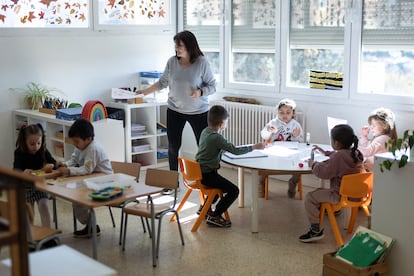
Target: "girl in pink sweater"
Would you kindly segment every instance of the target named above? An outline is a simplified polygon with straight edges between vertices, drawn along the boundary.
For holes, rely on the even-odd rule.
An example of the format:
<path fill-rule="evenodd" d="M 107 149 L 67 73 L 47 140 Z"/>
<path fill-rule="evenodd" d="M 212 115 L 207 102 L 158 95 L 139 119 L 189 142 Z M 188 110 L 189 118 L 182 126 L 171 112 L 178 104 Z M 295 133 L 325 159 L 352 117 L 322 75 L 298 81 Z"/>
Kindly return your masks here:
<path fill-rule="evenodd" d="M 331 131 L 331 145 L 334 151 L 326 151 L 317 146 L 313 148 L 330 157 L 327 161 L 319 162 L 308 160 L 308 164 L 312 169 L 312 173 L 316 176 L 322 179 L 330 179 L 330 189 L 320 188 L 308 193 L 305 199 L 305 207 L 307 215 L 311 225 L 310 230 L 306 233 L 300 236 L 299 240 L 303 242 L 312 242 L 323 238 L 323 229 L 320 229 L 319 220 L 319 210 L 322 202 L 338 203 L 340 199 L 339 193 L 342 176 L 348 174 L 353 174 L 358 173 L 364 170 L 363 165 L 363 156 L 358 149 L 358 139 L 353 130 L 349 125 L 342 124 L 334 127 Z"/>
<path fill-rule="evenodd" d="M 374 110 L 373 110 L 368 118 L 368 122 L 369 126 L 363 127 L 359 138 L 360 142 L 358 148 L 364 156 L 364 166 L 367 171 L 373 171 L 374 161 L 374 155 L 380 153 L 387 152 L 386 143 L 388 144 L 396 141 L 397 137 L 397 133 L 395 123 L 395 117 L 392 111 L 388 109 L 384 108 L 379 108 Z M 369 134 L 371 134 L 371 138 L 369 138 Z"/>

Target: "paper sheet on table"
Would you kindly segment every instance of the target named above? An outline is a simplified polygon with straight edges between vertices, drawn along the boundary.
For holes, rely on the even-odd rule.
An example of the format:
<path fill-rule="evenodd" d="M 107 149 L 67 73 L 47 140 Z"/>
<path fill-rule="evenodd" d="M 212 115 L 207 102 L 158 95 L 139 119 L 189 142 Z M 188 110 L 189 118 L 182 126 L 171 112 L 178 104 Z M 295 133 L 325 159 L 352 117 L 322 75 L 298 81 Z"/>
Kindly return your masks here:
<path fill-rule="evenodd" d="M 328 129 L 329 138 L 330 136 L 330 134 L 333 127 L 340 124 L 347 124 L 347 120 L 339 118 L 329 117 L 328 115 L 327 119 Z"/>
<path fill-rule="evenodd" d="M 299 151 L 295 149 L 291 149 L 283 146 L 277 145 L 271 145 L 263 150 L 264 153 L 270 155 L 282 157 L 286 157 L 295 155 L 299 153 Z"/>
<path fill-rule="evenodd" d="M 244 154 L 238 155 L 228 152 L 224 152 L 224 155 L 229 158 L 234 159 L 254 158 L 256 158 L 267 157 L 268 155 L 263 152 L 255 150 Z"/>
<path fill-rule="evenodd" d="M 145 96 L 142 94 L 137 94 L 131 91 L 126 90 L 117 88 L 112 88 L 112 92 L 111 95 L 113 99 L 131 99 L 138 98 L 142 98 Z"/>
<path fill-rule="evenodd" d="M 290 149 L 298 149 L 299 145 L 299 142 L 295 141 L 276 141 L 272 143 L 272 146 L 278 146 Z"/>
<path fill-rule="evenodd" d="M 325 155 L 319 153 L 315 153 L 314 157 L 314 161 L 321 162 L 322 162 L 329 159 L 329 157 Z M 306 161 L 310 159 L 310 156 L 306 156 L 308 157 L 301 158 L 301 161 Z"/>

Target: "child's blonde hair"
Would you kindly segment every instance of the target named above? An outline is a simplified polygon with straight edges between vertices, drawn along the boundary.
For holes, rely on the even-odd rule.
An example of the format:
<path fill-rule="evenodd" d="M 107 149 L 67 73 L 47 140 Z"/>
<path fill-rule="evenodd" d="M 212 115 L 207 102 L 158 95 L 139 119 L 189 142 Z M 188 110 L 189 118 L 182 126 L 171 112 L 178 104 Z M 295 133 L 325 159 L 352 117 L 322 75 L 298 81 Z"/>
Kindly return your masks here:
<path fill-rule="evenodd" d="M 395 123 L 395 116 L 393 112 L 389 109 L 381 107 L 372 111 L 369 117 L 368 118 L 368 123 L 371 124 L 372 119 L 383 122 L 386 126 L 387 124 L 387 128 L 384 133 L 384 134 L 388 135 L 392 140 L 396 140 L 397 138 L 397 133 Z"/>

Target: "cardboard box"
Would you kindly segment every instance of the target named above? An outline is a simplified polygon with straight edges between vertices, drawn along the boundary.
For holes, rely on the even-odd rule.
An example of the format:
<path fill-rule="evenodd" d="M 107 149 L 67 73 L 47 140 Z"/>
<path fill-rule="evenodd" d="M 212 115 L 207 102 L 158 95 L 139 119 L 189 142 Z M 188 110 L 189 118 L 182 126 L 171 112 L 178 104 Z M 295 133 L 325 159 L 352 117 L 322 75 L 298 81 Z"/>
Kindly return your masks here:
<path fill-rule="evenodd" d="M 324 254 L 323 259 L 323 276 L 382 276 L 387 275 L 387 267 L 386 262 L 377 264 L 374 264 L 367 267 L 363 268 L 356 267 L 339 259 L 335 258 L 335 252 L 331 252 L 333 253 L 328 253 Z"/>

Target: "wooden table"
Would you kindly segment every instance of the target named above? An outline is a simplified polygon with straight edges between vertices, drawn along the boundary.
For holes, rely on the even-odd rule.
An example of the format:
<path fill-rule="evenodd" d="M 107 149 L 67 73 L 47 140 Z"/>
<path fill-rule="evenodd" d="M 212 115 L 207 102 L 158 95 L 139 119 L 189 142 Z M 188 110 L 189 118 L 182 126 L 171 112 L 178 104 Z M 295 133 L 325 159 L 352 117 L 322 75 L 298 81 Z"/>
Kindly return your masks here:
<path fill-rule="evenodd" d="M 49 180 L 46 182 L 35 185 L 37 189 L 50 193 L 52 195 L 80 205 L 91 209 L 91 224 L 92 230 L 93 252 L 93 258 L 97 259 L 97 243 L 96 222 L 96 218 L 94 208 L 103 206 L 107 206 L 110 204 L 120 204 L 126 201 L 135 199 L 135 198 L 161 192 L 163 190 L 156 187 L 148 186 L 143 183 L 136 183 L 132 185 L 120 196 L 109 200 L 102 201 L 92 200 L 88 195 L 93 191 L 87 188 L 83 181 L 85 179 L 101 176 L 104 174 L 91 174 L 91 175 L 68 177 L 59 178 L 55 180 Z"/>

